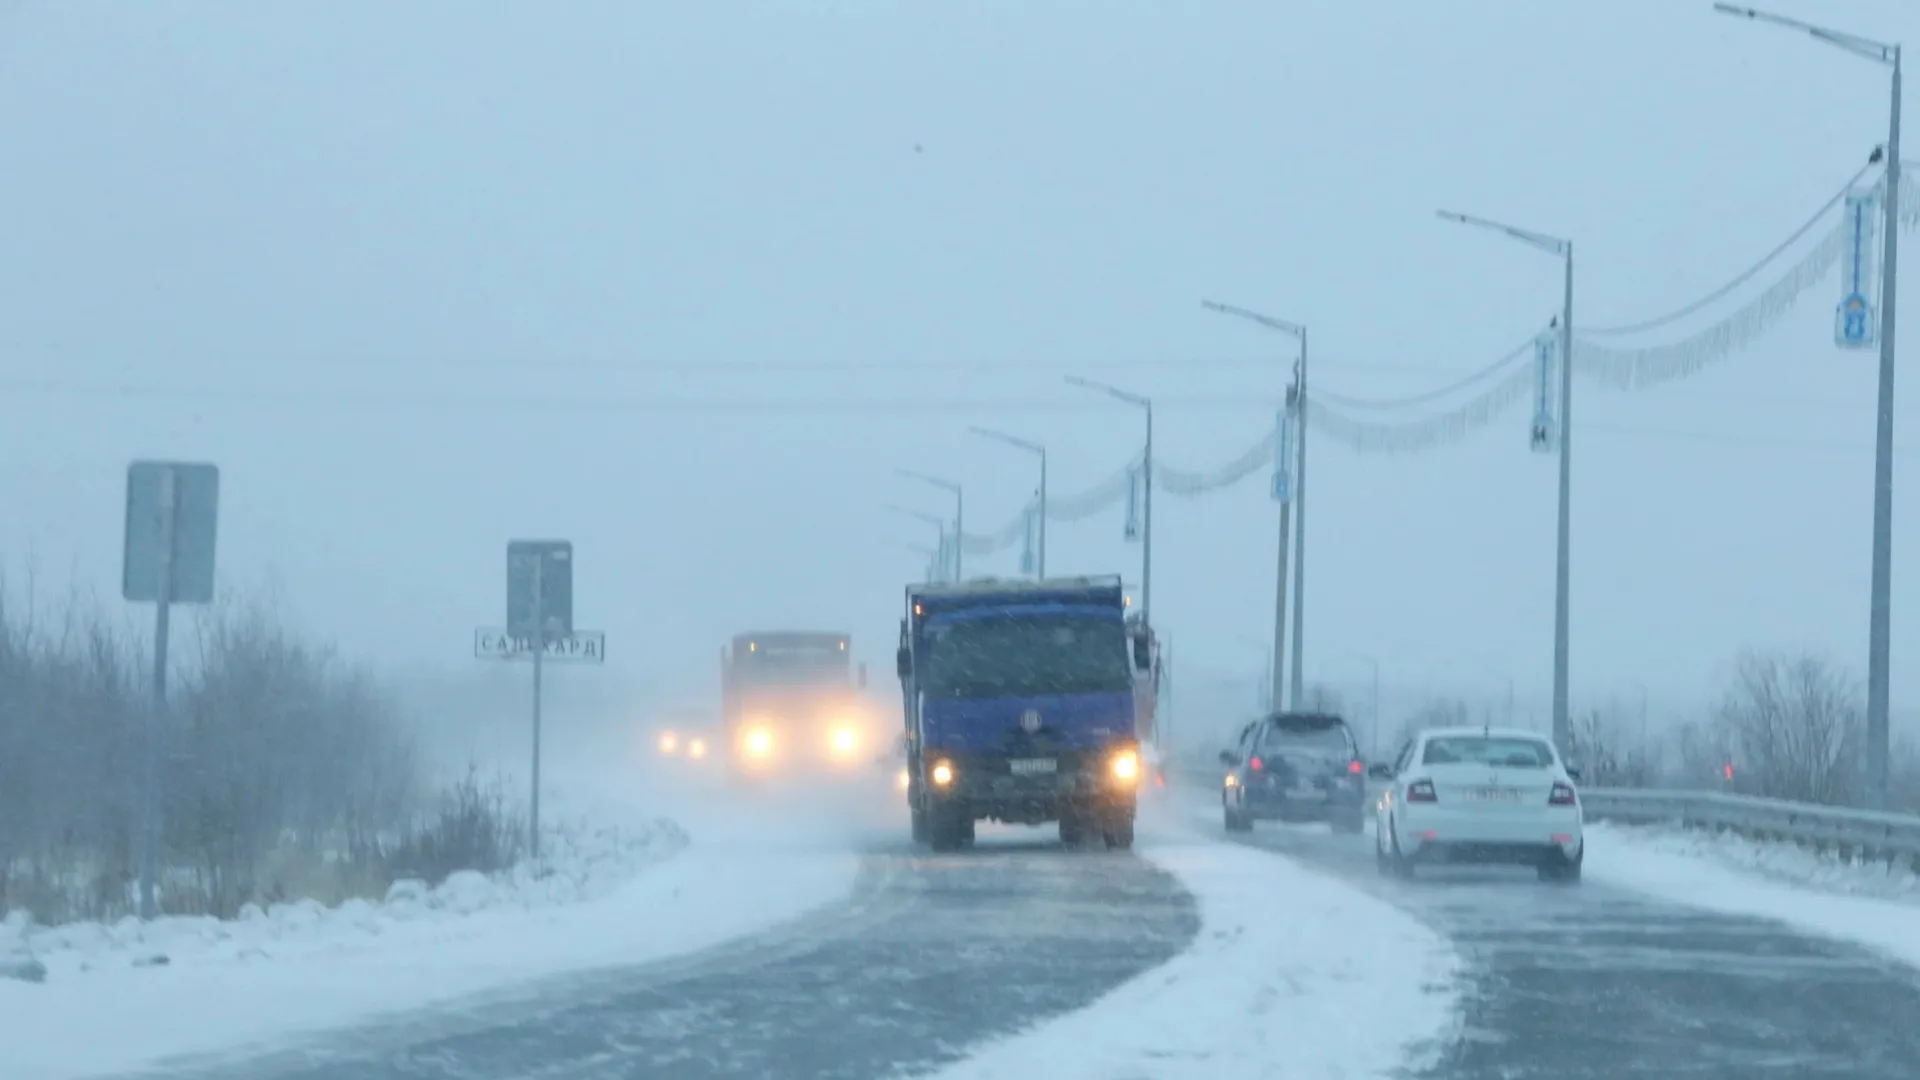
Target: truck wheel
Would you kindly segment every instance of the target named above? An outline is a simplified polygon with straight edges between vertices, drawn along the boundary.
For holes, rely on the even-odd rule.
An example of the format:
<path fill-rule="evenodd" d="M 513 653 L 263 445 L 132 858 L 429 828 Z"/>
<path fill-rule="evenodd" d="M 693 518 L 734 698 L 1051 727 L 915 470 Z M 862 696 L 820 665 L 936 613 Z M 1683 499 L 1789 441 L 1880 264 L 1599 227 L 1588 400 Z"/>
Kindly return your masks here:
<path fill-rule="evenodd" d="M 927 842 L 929 838 L 928 822 L 926 813 L 919 806 L 912 806 L 910 810 L 912 840 L 917 843 Z"/>
<path fill-rule="evenodd" d="M 1085 842 L 1086 826 L 1084 820 L 1074 811 L 1069 809 L 1062 811 L 1058 824 L 1059 838 L 1063 845 L 1074 846 Z"/>
<path fill-rule="evenodd" d="M 937 852 L 955 851 L 974 840 L 974 823 L 968 809 L 949 806 L 938 806 L 929 809 L 926 814 L 927 839 L 932 849 Z"/>
<path fill-rule="evenodd" d="M 1110 849 L 1130 850 L 1134 843 L 1135 825 L 1134 819 L 1129 815 L 1125 819 L 1111 822 L 1103 832 L 1106 845 Z"/>

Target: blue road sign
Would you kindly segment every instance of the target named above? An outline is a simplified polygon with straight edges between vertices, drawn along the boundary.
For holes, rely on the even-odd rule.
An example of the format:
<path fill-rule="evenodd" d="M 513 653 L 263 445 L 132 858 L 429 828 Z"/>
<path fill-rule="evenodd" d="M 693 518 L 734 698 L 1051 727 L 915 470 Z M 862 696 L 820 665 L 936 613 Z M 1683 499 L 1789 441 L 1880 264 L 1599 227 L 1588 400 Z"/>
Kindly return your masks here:
<path fill-rule="evenodd" d="M 1844 298 L 1837 309 L 1835 335 L 1836 344 L 1843 348 L 1867 348 L 1876 344 L 1876 328 L 1873 309 L 1864 296 L 1856 292 Z"/>
<path fill-rule="evenodd" d="M 1290 475 L 1284 471 L 1277 470 L 1272 474 L 1271 483 L 1271 494 L 1274 501 L 1284 503 L 1290 501 L 1291 488 Z"/>
<path fill-rule="evenodd" d="M 569 541 L 518 540 L 508 544 L 508 590 L 507 633 L 510 637 L 536 639 L 544 629 L 547 638 L 565 638 L 572 633 L 573 548 Z"/>

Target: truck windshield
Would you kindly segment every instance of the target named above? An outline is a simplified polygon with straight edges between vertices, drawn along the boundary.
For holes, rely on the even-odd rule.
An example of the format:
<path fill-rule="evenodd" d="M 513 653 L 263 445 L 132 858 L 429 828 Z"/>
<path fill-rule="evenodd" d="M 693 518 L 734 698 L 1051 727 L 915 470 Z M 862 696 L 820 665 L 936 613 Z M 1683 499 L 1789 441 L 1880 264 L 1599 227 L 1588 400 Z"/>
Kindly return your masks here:
<path fill-rule="evenodd" d="M 1121 621 L 1082 613 L 1017 614 L 934 623 L 925 631 L 928 650 L 924 687 L 935 698 L 974 698 L 1131 691 L 1133 680 Z"/>
<path fill-rule="evenodd" d="M 750 652 L 736 653 L 735 670 L 738 679 L 743 685 L 777 687 L 832 687 L 847 684 L 851 678 L 848 654 L 836 646 L 831 649 L 774 649 L 763 647 Z"/>

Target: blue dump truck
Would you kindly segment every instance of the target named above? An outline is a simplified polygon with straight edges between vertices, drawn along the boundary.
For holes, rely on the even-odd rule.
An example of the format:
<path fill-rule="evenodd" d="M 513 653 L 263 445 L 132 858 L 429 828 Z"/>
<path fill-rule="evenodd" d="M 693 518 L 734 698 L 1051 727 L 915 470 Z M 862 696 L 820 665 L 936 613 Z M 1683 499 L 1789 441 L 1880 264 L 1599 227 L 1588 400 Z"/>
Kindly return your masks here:
<path fill-rule="evenodd" d="M 897 657 L 905 708 L 908 801 L 914 839 L 944 852 L 972 843 L 977 820 L 1035 825 L 1057 820 L 1063 843 L 1101 841 L 1111 848 L 1132 847 L 1137 793 L 1142 774 L 1135 688 L 1136 671 L 1150 668 L 1147 639 L 1129 633 L 1121 578 L 1109 576 L 908 586 Z"/>

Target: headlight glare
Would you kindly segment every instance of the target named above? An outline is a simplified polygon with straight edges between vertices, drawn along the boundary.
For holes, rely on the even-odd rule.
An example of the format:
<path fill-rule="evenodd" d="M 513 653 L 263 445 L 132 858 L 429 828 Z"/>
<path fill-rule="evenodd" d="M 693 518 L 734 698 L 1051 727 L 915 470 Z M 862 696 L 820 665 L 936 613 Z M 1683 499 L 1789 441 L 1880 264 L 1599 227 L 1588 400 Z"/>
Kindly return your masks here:
<path fill-rule="evenodd" d="M 934 766 L 930 775 L 934 784 L 942 787 L 950 785 L 954 778 L 954 771 L 949 762 L 941 761 Z"/>

